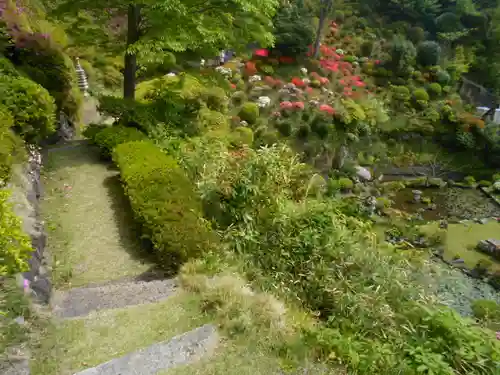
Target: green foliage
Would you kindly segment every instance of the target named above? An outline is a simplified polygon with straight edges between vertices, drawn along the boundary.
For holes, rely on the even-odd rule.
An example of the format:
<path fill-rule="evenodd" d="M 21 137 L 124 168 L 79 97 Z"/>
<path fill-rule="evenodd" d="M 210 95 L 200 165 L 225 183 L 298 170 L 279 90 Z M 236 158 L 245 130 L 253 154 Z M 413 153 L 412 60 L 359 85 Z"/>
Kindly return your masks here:
<path fill-rule="evenodd" d="M 490 187 L 492 184 L 492 182 L 487 180 L 481 180 L 478 182 L 478 186 L 483 187 Z"/>
<path fill-rule="evenodd" d="M 344 22 L 345 19 L 345 15 L 343 11 L 337 10 L 334 12 L 334 16 L 333 16 L 336 22 L 340 22 L 340 23 Z"/>
<path fill-rule="evenodd" d="M 436 25 L 439 32 L 447 33 L 451 33 L 459 31 L 463 29 L 463 25 L 461 24 L 459 15 L 450 12 L 446 12 L 438 16 L 436 20 Z"/>
<path fill-rule="evenodd" d="M 374 45 L 373 41 L 369 40 L 364 42 L 363 42 L 360 47 L 360 50 L 361 56 L 368 57 L 370 57 L 372 53 L 374 46 Z"/>
<path fill-rule="evenodd" d="M 254 139 L 254 135 L 253 130 L 247 127 L 238 127 L 233 131 L 231 141 L 232 146 L 241 147 L 244 145 L 251 146 L 253 143 Z"/>
<path fill-rule="evenodd" d="M 407 87 L 403 86 L 393 86 L 392 91 L 394 100 L 401 101 L 405 102 L 410 100 L 411 96 L 410 91 Z"/>
<path fill-rule="evenodd" d="M 274 69 L 271 65 L 263 64 L 261 65 L 260 65 L 259 69 L 263 74 L 271 76 L 275 74 Z"/>
<path fill-rule="evenodd" d="M 500 322 L 500 306 L 497 301 L 491 300 L 476 300 L 472 303 L 472 307 L 473 313 L 475 318 L 481 320 L 495 320 Z"/>
<path fill-rule="evenodd" d="M 9 179 L 11 175 L 13 163 L 19 160 L 24 153 L 23 143 L 19 137 L 15 135 L 12 130 L 13 124 L 13 119 L 9 111 L 4 107 L 0 106 L 0 186 L 3 186 Z"/>
<path fill-rule="evenodd" d="M 442 88 L 440 84 L 436 82 L 433 82 L 427 86 L 427 91 L 432 98 L 436 98 L 442 95 Z"/>
<path fill-rule="evenodd" d="M 251 102 L 247 102 L 242 105 L 238 115 L 241 119 L 241 120 L 245 121 L 249 124 L 255 124 L 259 116 L 259 108 L 256 103 Z"/>
<path fill-rule="evenodd" d="M 106 127 L 101 130 L 94 135 L 93 139 L 94 143 L 98 145 L 100 149 L 101 156 L 106 159 L 110 158 L 115 147 L 121 144 L 129 142 L 143 140 L 147 137 L 144 134 L 135 128 L 127 127 L 120 125 L 117 126 Z"/>
<path fill-rule="evenodd" d="M 476 179 L 472 176 L 466 176 L 464 179 L 464 181 L 467 185 L 471 186 L 475 185 L 476 181 Z"/>
<path fill-rule="evenodd" d="M 50 39 L 38 35 L 28 37 L 24 46 L 18 52 L 16 59 L 19 63 L 18 68 L 25 73 L 33 80 L 45 88 L 55 100 L 58 109 L 64 112 L 73 120 L 78 121 L 80 116 L 79 112 L 83 99 L 82 95 L 78 88 L 75 68 L 70 58 L 63 52 L 61 48 Z"/>
<path fill-rule="evenodd" d="M 215 111 L 224 112 L 227 110 L 227 99 L 226 92 L 222 88 L 218 87 L 212 87 L 205 90 L 203 94 L 203 99 L 207 105 L 208 108 Z"/>
<path fill-rule="evenodd" d="M 247 100 L 247 96 L 246 96 L 245 92 L 241 91 L 236 91 L 231 97 L 231 99 L 234 105 L 238 106 L 240 105 Z"/>
<path fill-rule="evenodd" d="M 311 132 L 311 129 L 309 125 L 307 124 L 301 124 L 298 129 L 296 134 L 297 138 L 304 140 L 308 139 L 309 136 Z"/>
<path fill-rule="evenodd" d="M 162 266 L 171 269 L 175 269 L 181 264 L 190 258 L 198 256 L 205 252 L 210 251 L 217 242 L 217 238 L 212 232 L 208 225 L 201 220 L 202 205 L 193 190 L 193 185 L 175 161 L 164 153 L 152 143 L 143 141 L 125 143 L 118 146 L 113 153 L 113 159 L 119 168 L 126 193 L 130 200 L 134 215 L 142 228 L 143 236 L 151 241 Z"/>
<path fill-rule="evenodd" d="M 428 102 L 430 98 L 429 95 L 425 89 L 420 88 L 413 91 L 413 98 L 417 101 L 419 101 Z"/>
<path fill-rule="evenodd" d="M 312 13 L 305 7 L 304 2 L 295 2 L 282 5 L 278 10 L 273 22 L 274 26 L 275 48 L 284 54 L 292 56 L 305 54 L 308 50 L 308 46 L 312 44 L 314 36 L 314 30 L 312 24 Z"/>
<path fill-rule="evenodd" d="M 28 235 L 23 231 L 21 221 L 14 213 L 11 203 L 9 202 L 10 192 L 0 189 L 0 277 L 11 275 L 20 272 L 28 271 L 28 259 L 30 258 L 32 250 L 31 245 L 31 241 Z"/>
<path fill-rule="evenodd" d="M 13 117 L 14 121 L 14 125 L 13 129 L 28 142 L 38 142 L 44 139 L 56 130 L 55 123 L 55 115 L 56 107 L 53 99 L 45 88 L 24 77 L 18 77 L 0 76 L 0 103 L 8 109 Z"/>
<path fill-rule="evenodd" d="M 341 191 L 351 191 L 354 186 L 354 184 L 352 180 L 344 177 L 345 178 L 342 178 L 338 179 L 338 183 Z"/>
<path fill-rule="evenodd" d="M 202 108 L 198 114 L 199 124 L 196 130 L 196 133 L 202 132 L 209 129 L 220 129 L 225 128 L 228 123 L 228 119 L 223 113 L 206 108 Z"/>
<path fill-rule="evenodd" d="M 418 26 L 413 26 L 415 27 L 411 27 L 408 31 L 408 37 L 411 42 L 415 45 L 417 45 L 425 40 L 425 33 L 424 29 Z"/>
<path fill-rule="evenodd" d="M 451 78 L 449 74 L 449 73 L 444 70 L 439 70 L 436 74 L 436 79 L 438 83 L 442 85 L 446 85 L 450 82 Z"/>
<path fill-rule="evenodd" d="M 407 73 L 410 67 L 415 64 L 416 51 L 415 47 L 412 42 L 406 39 L 400 35 L 395 35 L 392 41 L 391 48 L 391 64 L 395 70 L 399 73 Z"/>
<path fill-rule="evenodd" d="M 495 182 L 500 181 L 500 173 L 497 173 L 492 176 L 492 181 Z"/>
<path fill-rule="evenodd" d="M 288 137 L 291 135 L 293 131 L 293 127 L 291 121 L 286 119 L 279 122 L 278 122 L 276 126 L 281 135 L 285 136 L 283 137 Z"/>
<path fill-rule="evenodd" d="M 437 42 L 431 41 L 426 41 L 419 44 L 417 51 L 417 62 L 423 66 L 432 66 L 437 65 L 440 59 L 441 52 L 441 48 Z"/>

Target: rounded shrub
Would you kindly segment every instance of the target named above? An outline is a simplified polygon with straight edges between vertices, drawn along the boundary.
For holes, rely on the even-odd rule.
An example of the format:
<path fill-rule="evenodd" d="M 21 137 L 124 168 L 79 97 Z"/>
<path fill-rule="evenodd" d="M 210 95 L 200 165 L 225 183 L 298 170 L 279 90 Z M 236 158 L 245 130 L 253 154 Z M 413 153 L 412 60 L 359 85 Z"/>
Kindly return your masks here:
<path fill-rule="evenodd" d="M 252 146 L 254 139 L 254 135 L 253 130 L 247 127 L 237 127 L 233 132 L 231 135 L 231 143 L 233 146 L 240 147 L 244 145 Z"/>
<path fill-rule="evenodd" d="M 425 40 L 425 32 L 423 28 L 418 26 L 414 26 L 416 27 L 411 27 L 408 31 L 408 36 L 409 40 L 413 42 L 416 46 L 417 45 Z"/>
<path fill-rule="evenodd" d="M 352 190 L 352 189 L 354 186 L 354 184 L 352 180 L 348 178 L 344 177 L 338 180 L 339 186 L 342 191 L 347 191 Z"/>
<path fill-rule="evenodd" d="M 413 91 L 413 98 L 417 101 L 429 101 L 430 98 L 429 95 L 425 89 L 420 88 Z"/>
<path fill-rule="evenodd" d="M 429 93 L 430 97 L 435 98 L 439 97 L 442 93 L 442 88 L 440 84 L 436 82 L 429 84 L 427 88 L 427 92 Z"/>
<path fill-rule="evenodd" d="M 425 41 L 420 43 L 417 49 L 417 62 L 423 66 L 434 66 L 438 64 L 440 58 L 441 52 L 441 48 L 437 42 L 431 41 Z"/>
<path fill-rule="evenodd" d="M 238 116 L 249 124 L 255 124 L 258 118 L 260 113 L 259 108 L 256 103 L 251 102 L 247 102 L 242 105 L 242 106 L 239 112 Z"/>
<path fill-rule="evenodd" d="M 373 49 L 374 46 L 373 41 L 366 41 L 362 43 L 360 47 L 360 52 L 362 56 L 366 57 L 370 57 L 372 53 Z"/>
<path fill-rule="evenodd" d="M 135 128 L 118 125 L 119 126 L 105 127 L 100 131 L 96 133 L 94 137 L 94 141 L 99 147 L 101 152 L 101 156 L 106 159 L 111 157 L 113 149 L 117 146 L 123 143 L 142 140 L 146 139 L 146 135 Z"/>
<path fill-rule="evenodd" d="M 337 10 L 334 14 L 334 19 L 335 21 L 340 23 L 344 22 L 345 18 L 345 13 L 343 11 Z"/>
<path fill-rule="evenodd" d="M 296 134 L 297 138 L 303 140 L 307 140 L 311 132 L 311 129 L 309 125 L 307 124 L 301 124 L 298 129 Z"/>
<path fill-rule="evenodd" d="M 224 112 L 227 110 L 227 100 L 226 93 L 223 88 L 217 87 L 212 87 L 212 88 L 204 90 L 202 97 L 206 104 L 208 108 L 215 111 Z"/>
<path fill-rule="evenodd" d="M 135 217 L 141 226 L 143 237 L 149 239 L 162 266 L 170 270 L 177 270 L 180 265 L 189 259 L 195 257 L 212 250 L 217 242 L 217 237 L 212 231 L 209 225 L 202 220 L 202 205 L 198 196 L 193 189 L 193 185 L 175 161 L 150 141 L 137 141 L 121 144 L 114 150 L 113 159 L 120 170 L 120 174 Z"/>
<path fill-rule="evenodd" d="M 10 179 L 13 164 L 22 160 L 25 154 L 22 140 L 12 131 L 13 123 L 14 125 L 12 114 L 4 107 L 0 105 L 0 187 L 4 186 L 6 182 Z"/>
<path fill-rule="evenodd" d="M 17 133 L 25 140 L 29 142 L 39 142 L 56 131 L 56 119 L 55 117 L 56 107 L 53 99 L 45 88 L 27 78 L 19 77 L 0 76 L 0 103 L 12 114 L 14 123 L 13 129 Z"/>
<path fill-rule="evenodd" d="M 282 135 L 285 137 L 289 137 L 292 133 L 292 129 L 293 129 L 292 125 L 290 121 L 285 120 L 280 122 L 276 125 L 276 126 L 281 135 Z"/>
<path fill-rule="evenodd" d="M 500 173 L 497 173 L 492 176 L 492 181 L 495 182 L 500 181 Z"/>
<path fill-rule="evenodd" d="M 231 97 L 231 99 L 234 105 L 240 105 L 245 101 L 247 100 L 247 96 L 246 96 L 245 92 L 241 91 L 236 91 Z"/>
<path fill-rule="evenodd" d="M 263 64 L 259 67 L 259 69 L 264 75 L 270 76 L 274 75 L 275 72 L 274 69 L 271 65 Z"/>
<path fill-rule="evenodd" d="M 447 71 L 443 70 L 440 70 L 436 72 L 436 80 L 439 84 L 443 85 L 447 85 L 450 81 L 451 79 L 450 75 Z"/>
<path fill-rule="evenodd" d="M 485 319 L 500 320 L 500 304 L 493 300 L 487 300 L 481 299 L 483 300 L 477 300 L 473 301 L 472 306 L 472 310 L 475 318 L 481 320 Z"/>
<path fill-rule="evenodd" d="M 399 101 L 407 101 L 411 99 L 410 90 L 405 86 L 395 86 L 392 88 L 393 98 Z"/>

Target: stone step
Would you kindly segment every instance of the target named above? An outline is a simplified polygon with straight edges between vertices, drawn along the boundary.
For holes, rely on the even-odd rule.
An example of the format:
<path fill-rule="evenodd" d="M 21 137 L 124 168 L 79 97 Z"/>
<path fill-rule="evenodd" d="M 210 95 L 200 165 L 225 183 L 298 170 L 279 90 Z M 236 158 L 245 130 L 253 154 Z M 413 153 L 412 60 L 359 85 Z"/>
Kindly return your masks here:
<path fill-rule="evenodd" d="M 176 292 L 176 279 L 164 279 L 163 280 L 145 281 L 137 281 L 97 286 L 76 288 L 65 291 L 59 291 L 55 292 L 52 300 L 52 306 L 55 316 L 62 318 L 74 318 L 87 315 L 93 311 L 108 309 L 113 309 L 162 301 Z"/>
<path fill-rule="evenodd" d="M 74 374 L 75 375 L 154 375 L 163 370 L 167 370 L 180 365 L 190 364 L 210 354 L 215 348 L 218 342 L 218 335 L 216 329 L 213 325 L 208 324 L 196 329 L 173 338 L 171 340 L 155 344 L 143 349 L 136 351 L 124 356 Z"/>

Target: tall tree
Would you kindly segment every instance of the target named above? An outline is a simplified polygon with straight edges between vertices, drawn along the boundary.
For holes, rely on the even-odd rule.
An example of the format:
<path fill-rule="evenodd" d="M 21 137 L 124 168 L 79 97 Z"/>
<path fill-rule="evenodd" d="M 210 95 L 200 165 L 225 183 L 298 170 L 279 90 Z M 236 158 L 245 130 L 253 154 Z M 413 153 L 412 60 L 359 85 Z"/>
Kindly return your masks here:
<path fill-rule="evenodd" d="M 160 54 L 167 50 L 178 52 L 189 50 L 195 50 L 205 53 L 215 53 L 223 47 L 242 48 L 250 42 L 256 42 L 266 47 L 273 43 L 272 26 L 271 20 L 274 15 L 278 0 L 105 0 L 82 0 L 76 1 L 62 0 L 58 10 L 60 13 L 84 11 L 89 13 L 98 21 L 108 22 L 112 16 L 126 15 L 127 39 L 125 55 L 124 90 L 124 97 L 134 99 L 137 58 L 137 54 Z"/>

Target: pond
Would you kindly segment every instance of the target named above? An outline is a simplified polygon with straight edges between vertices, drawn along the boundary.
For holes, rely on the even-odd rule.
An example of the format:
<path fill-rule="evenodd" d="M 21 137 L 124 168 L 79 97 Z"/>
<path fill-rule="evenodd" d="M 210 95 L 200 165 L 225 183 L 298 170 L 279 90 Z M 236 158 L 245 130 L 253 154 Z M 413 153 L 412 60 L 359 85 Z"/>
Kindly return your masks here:
<path fill-rule="evenodd" d="M 423 219 L 427 221 L 433 221 L 443 219 L 465 219 L 482 218 L 496 216 L 500 216 L 500 207 L 492 200 L 477 189 L 452 188 L 419 188 L 418 190 L 422 191 L 422 198 L 430 198 L 432 204 L 424 203 L 413 203 L 413 192 L 414 188 L 405 188 L 396 193 L 392 199 L 394 203 L 392 207 L 412 214 L 420 213 Z"/>

